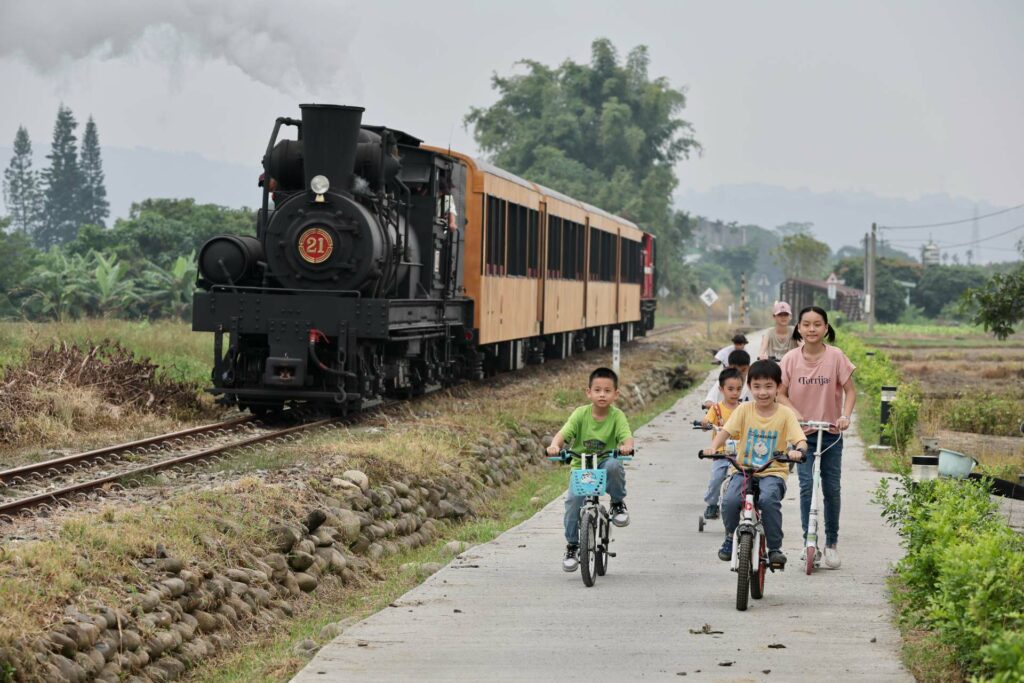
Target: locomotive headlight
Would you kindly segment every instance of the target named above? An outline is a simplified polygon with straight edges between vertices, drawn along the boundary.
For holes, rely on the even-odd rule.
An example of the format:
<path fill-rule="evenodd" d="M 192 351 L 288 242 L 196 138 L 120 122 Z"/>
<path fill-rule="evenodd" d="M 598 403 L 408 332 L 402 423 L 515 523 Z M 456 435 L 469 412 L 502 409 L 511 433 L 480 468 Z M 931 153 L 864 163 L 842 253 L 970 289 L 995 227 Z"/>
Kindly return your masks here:
<path fill-rule="evenodd" d="M 310 182 L 310 188 L 316 195 L 323 195 L 329 190 L 330 184 L 328 178 L 322 175 L 315 175 Z"/>

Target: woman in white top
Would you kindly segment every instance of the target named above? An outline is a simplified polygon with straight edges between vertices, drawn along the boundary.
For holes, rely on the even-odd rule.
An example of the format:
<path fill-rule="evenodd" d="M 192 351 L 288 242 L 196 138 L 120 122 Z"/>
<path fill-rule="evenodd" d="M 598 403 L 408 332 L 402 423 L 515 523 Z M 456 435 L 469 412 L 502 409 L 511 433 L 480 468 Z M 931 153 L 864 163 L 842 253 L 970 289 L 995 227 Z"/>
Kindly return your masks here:
<path fill-rule="evenodd" d="M 793 339 L 793 330 L 789 325 L 791 318 L 791 307 L 786 301 L 776 301 L 773 308 L 773 315 L 775 322 L 774 329 L 767 332 L 763 335 L 758 356 L 759 360 L 771 359 L 780 362 L 787 352 L 799 346 L 799 342 Z"/>

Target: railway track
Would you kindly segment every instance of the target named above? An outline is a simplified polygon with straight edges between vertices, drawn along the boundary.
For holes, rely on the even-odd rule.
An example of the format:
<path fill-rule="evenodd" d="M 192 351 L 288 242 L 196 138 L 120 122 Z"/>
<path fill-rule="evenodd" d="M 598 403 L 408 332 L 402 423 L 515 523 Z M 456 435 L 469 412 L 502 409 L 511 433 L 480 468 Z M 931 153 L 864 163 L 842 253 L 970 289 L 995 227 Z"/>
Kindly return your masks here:
<path fill-rule="evenodd" d="M 13 521 L 14 515 L 34 509 L 48 510 L 58 505 L 70 506 L 72 498 L 83 496 L 86 492 L 107 487 L 123 488 L 122 482 L 138 480 L 163 470 L 189 466 L 231 450 L 244 448 L 346 420 L 334 417 L 308 421 L 282 428 L 268 428 L 255 417 L 245 416 L 218 423 L 194 427 L 157 436 L 20 466 L 0 471 L 0 523 Z M 648 337 L 665 335 L 688 327 L 687 322 L 659 327 L 647 333 Z M 213 440 L 214 444 L 200 447 L 201 442 Z"/>
<path fill-rule="evenodd" d="M 119 486 L 122 481 L 137 480 L 163 470 L 192 465 L 230 450 L 249 447 L 336 422 L 339 418 L 324 418 L 280 428 L 267 428 L 252 417 L 241 417 L 219 423 L 201 426 L 118 445 L 71 455 L 0 471 L 0 521 L 13 522 L 13 515 L 35 508 L 48 509 L 55 505 L 68 504 L 71 499 L 88 491 L 110 486 Z M 213 439 L 215 443 L 202 447 L 199 443 Z"/>

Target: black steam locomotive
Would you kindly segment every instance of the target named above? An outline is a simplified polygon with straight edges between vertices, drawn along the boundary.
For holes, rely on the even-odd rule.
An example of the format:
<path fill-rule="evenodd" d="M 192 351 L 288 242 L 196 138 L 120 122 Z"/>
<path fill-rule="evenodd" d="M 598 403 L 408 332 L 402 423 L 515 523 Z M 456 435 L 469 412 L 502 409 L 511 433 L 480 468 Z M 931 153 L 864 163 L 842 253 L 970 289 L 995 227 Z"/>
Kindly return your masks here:
<path fill-rule="evenodd" d="M 452 189 L 464 186 L 465 167 L 446 155 L 421 148 L 417 138 L 384 127 L 361 126 L 362 107 L 301 104 L 302 119 L 277 118 L 263 161 L 262 206 L 258 213 L 256 237 L 225 235 L 208 240 L 198 255 L 198 290 L 194 297 L 193 330 L 215 332 L 213 391 L 224 402 L 259 413 L 276 410 L 291 401 L 331 404 L 341 413 L 378 405 L 385 397 L 409 397 L 466 378 L 482 377 L 482 360 L 472 343 L 473 301 L 463 293 L 461 258 L 462 231 L 450 229 L 448 214 L 437 210 L 440 205 L 460 202 Z M 283 126 L 297 127 L 297 140 L 277 139 Z M 453 206 L 451 214 L 465 215 Z"/>

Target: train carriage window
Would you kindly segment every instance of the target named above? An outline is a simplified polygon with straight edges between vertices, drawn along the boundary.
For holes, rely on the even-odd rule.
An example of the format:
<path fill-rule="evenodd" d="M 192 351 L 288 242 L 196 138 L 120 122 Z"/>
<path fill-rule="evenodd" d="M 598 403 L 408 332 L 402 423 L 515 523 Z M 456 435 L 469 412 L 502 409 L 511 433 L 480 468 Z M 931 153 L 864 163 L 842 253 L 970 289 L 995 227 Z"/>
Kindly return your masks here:
<path fill-rule="evenodd" d="M 538 265 L 540 249 L 539 240 L 539 211 L 531 209 L 528 212 L 528 244 L 527 275 L 530 277 L 539 277 Z"/>
<path fill-rule="evenodd" d="M 601 245 L 601 231 L 591 227 L 590 232 L 589 280 L 598 280 Z"/>
<path fill-rule="evenodd" d="M 571 221 L 565 220 L 563 223 L 563 243 L 564 247 L 562 253 L 562 272 L 565 279 L 573 280 L 576 276 L 575 250 L 571 246 L 575 244 L 575 234 L 577 224 Z"/>
<path fill-rule="evenodd" d="M 497 228 L 498 226 L 497 243 L 497 262 L 496 267 L 498 275 L 505 275 L 507 270 L 507 254 L 508 250 L 507 235 L 507 215 L 508 201 L 499 198 L 497 214 L 498 216 Z"/>
<path fill-rule="evenodd" d="M 517 266 L 518 274 L 522 276 L 526 276 L 528 271 L 529 236 L 528 210 L 525 206 L 517 206 L 519 229 L 519 256 Z"/>
<path fill-rule="evenodd" d="M 587 264 L 585 256 L 586 252 L 586 225 L 579 224 L 577 232 L 575 248 L 578 267 L 577 266 L 576 280 L 584 280 L 586 272 Z"/>
<path fill-rule="evenodd" d="M 496 197 L 487 195 L 486 200 L 487 210 L 486 223 L 486 253 L 485 274 L 490 275 L 498 274 L 498 258 L 499 250 L 498 245 L 499 201 Z"/>
<path fill-rule="evenodd" d="M 562 268 L 562 220 L 559 216 L 548 215 L 548 243 L 547 276 L 556 279 L 562 277 L 561 266 Z"/>
<path fill-rule="evenodd" d="M 526 229 L 521 220 L 521 207 L 510 203 L 508 209 L 508 243 L 509 247 L 508 274 L 512 276 L 521 276 L 525 274 L 525 246 L 523 242 L 526 236 Z"/>

